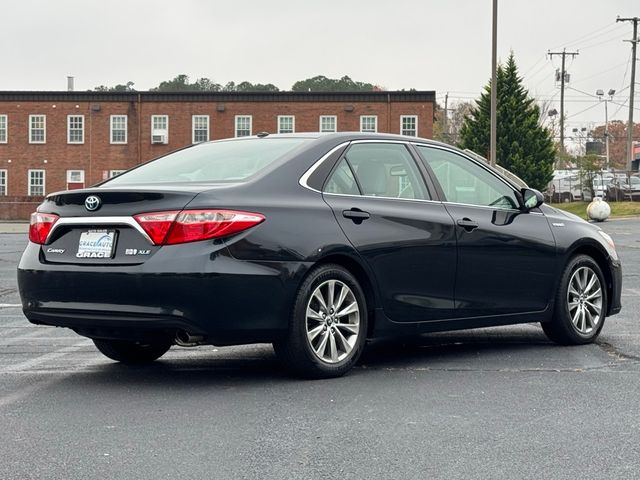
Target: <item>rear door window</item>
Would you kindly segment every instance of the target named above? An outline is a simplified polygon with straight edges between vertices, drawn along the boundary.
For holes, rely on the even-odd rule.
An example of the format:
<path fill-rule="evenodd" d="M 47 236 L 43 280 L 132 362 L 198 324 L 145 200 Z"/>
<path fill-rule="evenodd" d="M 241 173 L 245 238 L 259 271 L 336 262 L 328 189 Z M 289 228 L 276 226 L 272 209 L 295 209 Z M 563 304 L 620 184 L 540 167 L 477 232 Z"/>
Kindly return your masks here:
<path fill-rule="evenodd" d="M 409 199 L 430 199 L 426 187 L 416 164 L 413 158 L 405 145 L 393 143 L 359 143 L 351 146 L 347 152 L 345 158 L 352 171 L 362 195 L 388 198 Z"/>

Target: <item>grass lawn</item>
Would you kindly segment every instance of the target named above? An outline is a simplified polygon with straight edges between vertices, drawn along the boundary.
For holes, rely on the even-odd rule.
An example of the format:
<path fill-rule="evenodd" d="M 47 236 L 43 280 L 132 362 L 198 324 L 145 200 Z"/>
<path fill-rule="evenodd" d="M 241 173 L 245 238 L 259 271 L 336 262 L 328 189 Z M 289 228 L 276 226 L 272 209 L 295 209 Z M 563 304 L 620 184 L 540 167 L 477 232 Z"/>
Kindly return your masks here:
<path fill-rule="evenodd" d="M 639 215 L 640 217 L 640 202 L 610 202 L 611 212 L 610 218 Z M 551 203 L 552 206 L 572 213 L 584 219 L 588 219 L 587 217 L 586 210 L 589 202 L 571 202 L 569 203 Z"/>

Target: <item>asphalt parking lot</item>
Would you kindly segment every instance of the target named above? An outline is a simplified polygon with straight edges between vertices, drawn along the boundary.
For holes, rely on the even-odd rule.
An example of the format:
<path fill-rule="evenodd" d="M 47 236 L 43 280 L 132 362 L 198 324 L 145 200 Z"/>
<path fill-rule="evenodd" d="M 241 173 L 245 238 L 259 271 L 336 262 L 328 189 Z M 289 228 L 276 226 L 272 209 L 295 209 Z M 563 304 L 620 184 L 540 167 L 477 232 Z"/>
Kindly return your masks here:
<path fill-rule="evenodd" d="M 287 377 L 279 368 L 270 346 L 174 348 L 153 366 L 126 368 L 99 355 L 90 341 L 62 329 L 33 326 L 21 315 L 14 271 L 27 238 L 23 233 L 0 235 L 0 479 L 148 479 L 169 478 L 270 479 L 567 478 L 639 478 L 640 465 L 640 219 L 624 219 L 601 224 L 615 239 L 624 267 L 623 312 L 607 321 L 597 344 L 578 347 L 558 347 L 548 342 L 537 324 L 430 335 L 408 341 L 387 341 L 370 344 L 358 368 L 342 379 L 304 382 Z"/>

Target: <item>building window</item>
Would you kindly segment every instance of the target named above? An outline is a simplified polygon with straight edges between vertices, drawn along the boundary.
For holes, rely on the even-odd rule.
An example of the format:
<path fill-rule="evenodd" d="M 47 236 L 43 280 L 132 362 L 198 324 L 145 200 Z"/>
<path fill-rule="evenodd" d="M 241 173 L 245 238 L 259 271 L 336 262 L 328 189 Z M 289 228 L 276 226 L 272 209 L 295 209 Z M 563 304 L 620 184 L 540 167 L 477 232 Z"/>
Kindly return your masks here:
<path fill-rule="evenodd" d="M 239 137 L 252 136 L 252 116 L 248 115 L 237 115 L 235 118 L 235 136 Z"/>
<path fill-rule="evenodd" d="M 8 139 L 8 128 L 7 123 L 8 125 L 7 115 L 0 115 L 0 143 L 7 143 Z"/>
<path fill-rule="evenodd" d="M 121 169 L 117 169 L 119 170 L 110 170 L 109 173 L 109 178 L 112 178 L 117 176 L 125 172 L 127 170 Z"/>
<path fill-rule="evenodd" d="M 28 170 L 28 195 L 33 196 L 45 196 L 45 170 L 37 169 L 39 170 Z"/>
<path fill-rule="evenodd" d="M 196 143 L 205 142 L 209 141 L 209 115 L 193 115 L 192 120 L 192 143 Z"/>
<path fill-rule="evenodd" d="M 417 127 L 418 117 L 414 115 L 404 115 L 400 117 L 400 132 L 402 135 L 413 136 L 413 137 L 417 136 Z"/>
<path fill-rule="evenodd" d="M 111 115 L 110 144 L 127 144 L 127 115 Z"/>
<path fill-rule="evenodd" d="M 320 132 L 337 132 L 337 117 L 333 115 L 325 115 L 320 117 Z"/>
<path fill-rule="evenodd" d="M 1 171 L 0 169 L 0 196 L 5 196 L 8 194 L 7 191 L 7 176 L 8 174 L 6 169 L 2 169 Z"/>
<path fill-rule="evenodd" d="M 377 132 L 377 116 L 360 116 L 360 131 L 363 132 L 373 132 L 373 133 Z"/>
<path fill-rule="evenodd" d="M 151 115 L 151 143 L 168 144 L 168 128 L 169 120 L 168 115 Z"/>
<path fill-rule="evenodd" d="M 68 133 L 67 143 L 72 144 L 84 144 L 84 115 L 68 115 L 67 119 L 68 119 L 67 125 L 68 129 L 67 133 Z"/>
<path fill-rule="evenodd" d="M 46 115 L 29 115 L 29 143 L 36 144 L 41 144 L 46 143 Z"/>
<path fill-rule="evenodd" d="M 84 183 L 84 170 L 67 170 L 67 183 Z"/>
<path fill-rule="evenodd" d="M 288 115 L 278 115 L 278 133 L 282 134 L 289 133 L 295 133 L 295 117 Z"/>

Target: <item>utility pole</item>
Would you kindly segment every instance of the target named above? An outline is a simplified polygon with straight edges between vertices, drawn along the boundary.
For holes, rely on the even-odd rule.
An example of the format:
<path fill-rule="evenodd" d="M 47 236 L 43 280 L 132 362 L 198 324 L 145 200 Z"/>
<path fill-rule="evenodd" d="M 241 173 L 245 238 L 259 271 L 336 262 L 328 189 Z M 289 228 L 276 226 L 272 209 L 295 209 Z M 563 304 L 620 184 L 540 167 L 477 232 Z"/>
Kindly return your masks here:
<path fill-rule="evenodd" d="M 548 51 L 549 58 L 551 58 L 555 55 L 559 55 L 562 57 L 561 76 L 561 88 L 560 111 L 560 137 L 561 149 L 563 153 L 565 151 L 564 142 L 564 95 L 566 75 L 565 66 L 565 60 L 567 55 L 571 55 L 573 58 L 579 54 L 579 52 L 566 52 L 566 48 L 561 52 L 554 52 Z"/>
<path fill-rule="evenodd" d="M 491 86 L 490 127 L 490 165 L 495 166 L 496 164 L 496 157 L 497 141 L 496 137 L 497 133 L 497 54 L 497 0 L 493 0 L 492 33 L 492 75 Z"/>
<path fill-rule="evenodd" d="M 443 124 L 444 122 L 444 135 L 447 141 L 447 143 L 450 143 L 450 140 L 448 126 L 448 91 L 445 96 L 444 113 Z"/>
<path fill-rule="evenodd" d="M 632 43 L 632 63 L 630 93 L 629 113 L 627 133 L 627 171 L 631 172 L 633 159 L 633 120 L 634 102 L 635 80 L 636 54 L 638 39 L 638 24 L 640 17 L 622 18 L 618 17 L 616 22 L 627 21 L 633 22 L 633 36 L 631 40 L 627 40 Z"/>

